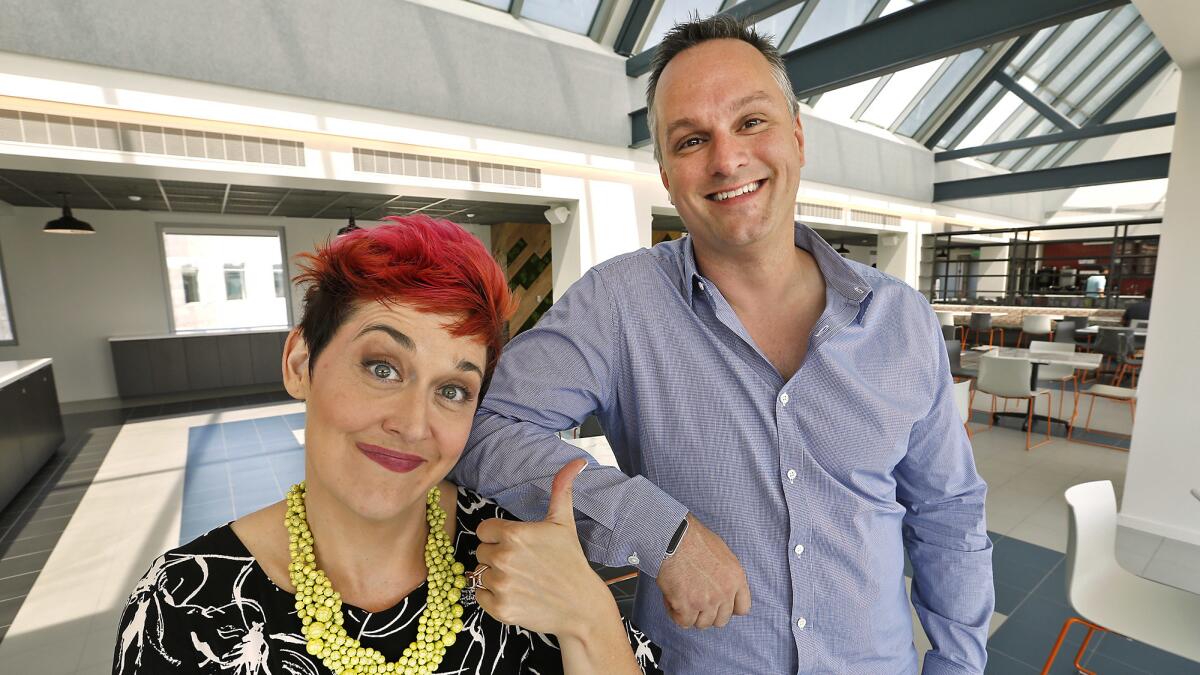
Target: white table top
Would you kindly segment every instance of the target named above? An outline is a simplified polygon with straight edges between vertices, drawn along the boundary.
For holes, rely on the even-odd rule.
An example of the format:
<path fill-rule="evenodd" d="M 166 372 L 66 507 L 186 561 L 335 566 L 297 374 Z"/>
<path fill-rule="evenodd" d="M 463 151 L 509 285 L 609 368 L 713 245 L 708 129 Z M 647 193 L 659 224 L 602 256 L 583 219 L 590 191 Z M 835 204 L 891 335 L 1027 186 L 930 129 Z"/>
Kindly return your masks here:
<path fill-rule="evenodd" d="M 1104 355 L 1096 353 L 1066 352 L 1034 352 L 1026 348 L 991 347 L 979 350 L 991 353 L 984 356 L 992 355 L 1002 358 L 1009 358 L 1024 359 L 1039 364 L 1071 366 L 1078 369 L 1091 370 L 1099 369 Z"/>
<path fill-rule="evenodd" d="M 47 358 L 38 359 L 5 361 L 0 361 L 0 387 L 4 387 L 45 366 L 51 363 L 53 359 Z"/>
<path fill-rule="evenodd" d="M 1100 330 L 1131 330 L 1127 327 L 1117 326 L 1097 326 L 1093 325 L 1083 329 L 1076 330 L 1076 334 L 1089 335 L 1097 335 Z M 1137 329 L 1132 329 L 1135 336 L 1145 336 L 1149 333 L 1147 328 L 1135 328 Z"/>
<path fill-rule="evenodd" d="M 962 316 L 970 316 L 971 312 L 956 311 L 940 310 L 935 310 L 935 314 L 939 315 Z"/>

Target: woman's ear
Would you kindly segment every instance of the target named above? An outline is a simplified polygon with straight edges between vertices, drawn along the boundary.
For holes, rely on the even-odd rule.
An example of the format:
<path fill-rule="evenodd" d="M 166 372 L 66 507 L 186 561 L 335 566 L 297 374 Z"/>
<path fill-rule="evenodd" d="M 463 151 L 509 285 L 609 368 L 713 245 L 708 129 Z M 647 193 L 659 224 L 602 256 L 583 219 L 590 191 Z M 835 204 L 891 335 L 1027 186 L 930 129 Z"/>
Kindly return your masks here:
<path fill-rule="evenodd" d="M 296 327 L 291 330 L 286 341 L 283 356 L 283 380 L 285 388 L 292 397 L 302 401 L 308 399 L 311 379 L 309 368 L 310 356 L 307 343 L 301 333 L 300 327 Z"/>

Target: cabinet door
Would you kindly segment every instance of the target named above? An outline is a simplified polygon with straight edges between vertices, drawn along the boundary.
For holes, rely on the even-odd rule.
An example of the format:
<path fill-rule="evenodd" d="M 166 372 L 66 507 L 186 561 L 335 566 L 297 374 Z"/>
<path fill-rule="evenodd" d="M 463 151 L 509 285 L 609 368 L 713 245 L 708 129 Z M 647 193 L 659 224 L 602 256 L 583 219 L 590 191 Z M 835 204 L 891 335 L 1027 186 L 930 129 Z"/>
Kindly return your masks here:
<path fill-rule="evenodd" d="M 110 342 L 119 395 L 123 398 L 145 396 L 153 393 L 154 386 L 148 342 L 144 340 L 123 340 Z"/>
<path fill-rule="evenodd" d="M 188 378 L 183 341 L 195 338 L 165 338 L 148 341 L 154 393 L 166 393 L 184 391 L 188 390 Z"/>
<path fill-rule="evenodd" d="M 20 381 L 18 381 L 0 389 L 0 510 L 10 502 L 25 484 L 27 477 L 21 450 L 21 440 L 24 424 Z"/>
<path fill-rule="evenodd" d="M 252 359 L 250 345 L 250 336 L 246 334 L 232 335 L 218 336 L 219 351 L 221 366 L 221 386 L 235 386 L 248 385 L 253 383 Z"/>
<path fill-rule="evenodd" d="M 254 380 L 255 384 L 262 384 L 282 382 L 282 352 L 279 347 L 278 333 L 256 333 L 250 335 Z"/>
<path fill-rule="evenodd" d="M 22 404 L 26 421 L 21 440 L 21 452 L 27 477 L 34 475 L 58 449 L 61 440 L 59 430 L 55 426 L 58 416 L 58 403 L 49 367 L 45 367 L 22 378 L 21 383 L 24 393 Z"/>
<path fill-rule="evenodd" d="M 181 339 L 184 345 L 189 387 L 192 391 L 215 389 L 221 387 L 221 363 L 219 355 L 218 337 L 212 336 L 190 337 Z"/>

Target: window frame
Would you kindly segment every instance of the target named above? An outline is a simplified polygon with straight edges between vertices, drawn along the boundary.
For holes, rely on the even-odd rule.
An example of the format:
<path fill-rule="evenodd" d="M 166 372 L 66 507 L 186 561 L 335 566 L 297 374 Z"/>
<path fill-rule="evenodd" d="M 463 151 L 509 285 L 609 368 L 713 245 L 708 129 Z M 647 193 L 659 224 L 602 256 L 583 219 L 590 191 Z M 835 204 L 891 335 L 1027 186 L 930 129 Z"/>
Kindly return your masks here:
<path fill-rule="evenodd" d="M 234 225 L 176 222 L 159 222 L 156 227 L 157 245 L 164 304 L 169 335 L 193 335 L 209 333 L 236 332 L 247 328 L 223 328 L 178 330 L 175 323 L 170 284 L 170 271 L 167 264 L 164 235 L 168 234 L 234 236 L 277 236 L 280 248 L 281 261 L 286 271 L 290 269 L 290 258 L 285 227 L 280 226 L 260 225 Z M 292 293 L 285 295 L 286 327 L 290 329 L 296 325 Z"/>
<path fill-rule="evenodd" d="M 0 339 L 0 347 L 15 346 L 19 346 L 19 340 L 13 307 L 11 297 L 11 293 L 8 282 L 6 269 L 3 259 L 3 249 L 0 245 L 0 287 L 3 293 L 4 306 L 7 316 L 8 323 L 12 333 L 11 339 Z"/>

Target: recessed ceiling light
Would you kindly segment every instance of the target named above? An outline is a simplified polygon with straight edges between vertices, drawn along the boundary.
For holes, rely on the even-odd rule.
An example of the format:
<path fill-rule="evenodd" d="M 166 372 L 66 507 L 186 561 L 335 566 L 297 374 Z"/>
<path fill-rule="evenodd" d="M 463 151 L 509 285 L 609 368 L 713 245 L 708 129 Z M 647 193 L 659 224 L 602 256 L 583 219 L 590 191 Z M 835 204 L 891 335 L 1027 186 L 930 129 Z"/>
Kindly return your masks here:
<path fill-rule="evenodd" d="M 130 195 L 129 194 L 128 199 L 133 202 L 138 202 L 142 201 L 142 197 L 138 195 Z"/>

